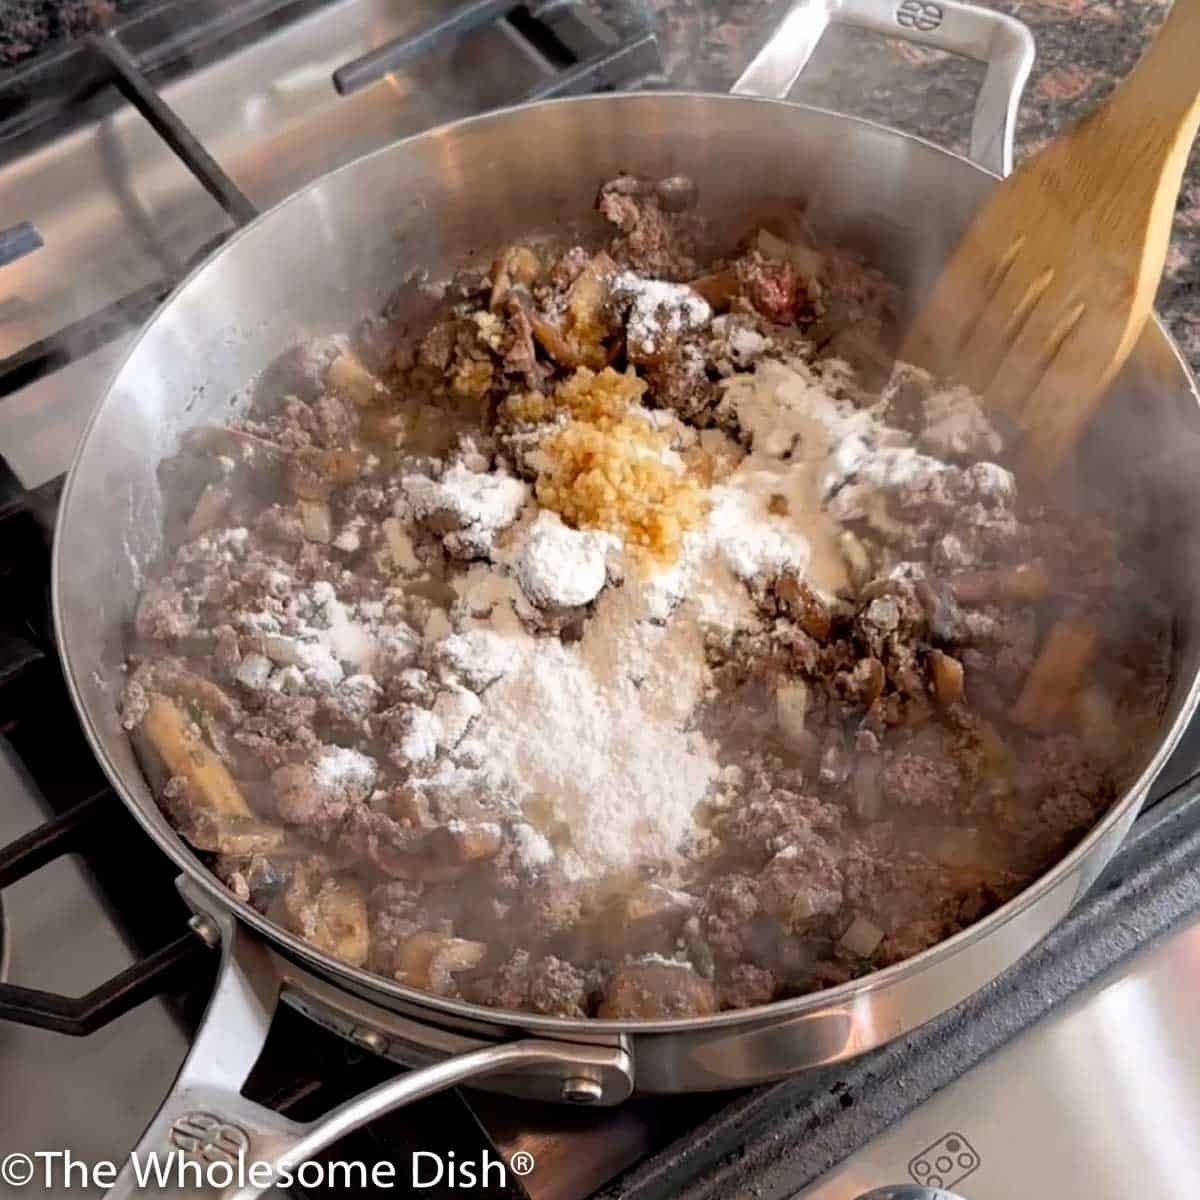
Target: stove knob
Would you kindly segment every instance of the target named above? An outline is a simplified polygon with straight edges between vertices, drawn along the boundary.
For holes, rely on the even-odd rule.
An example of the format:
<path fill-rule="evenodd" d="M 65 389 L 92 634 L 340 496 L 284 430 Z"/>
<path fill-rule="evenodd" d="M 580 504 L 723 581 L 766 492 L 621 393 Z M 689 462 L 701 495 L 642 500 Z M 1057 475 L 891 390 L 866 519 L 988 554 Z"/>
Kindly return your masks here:
<path fill-rule="evenodd" d="M 910 1184 L 903 1184 L 876 1189 L 858 1196 L 855 1200 L 964 1200 L 958 1195 L 945 1190 Z"/>

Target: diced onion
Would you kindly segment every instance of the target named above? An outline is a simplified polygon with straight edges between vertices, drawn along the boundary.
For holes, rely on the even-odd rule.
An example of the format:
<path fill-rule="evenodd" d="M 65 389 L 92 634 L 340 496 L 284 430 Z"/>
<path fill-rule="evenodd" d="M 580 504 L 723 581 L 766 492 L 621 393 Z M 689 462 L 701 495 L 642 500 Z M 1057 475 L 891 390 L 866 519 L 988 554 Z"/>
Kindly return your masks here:
<path fill-rule="evenodd" d="M 885 936 L 884 931 L 864 916 L 857 915 L 839 941 L 840 946 L 850 953 L 862 958 L 870 958 L 874 953 Z"/>
<path fill-rule="evenodd" d="M 237 681 L 245 687 L 253 691 L 265 687 L 273 669 L 273 664 L 266 656 L 256 653 L 251 653 L 244 657 L 238 667 L 236 674 Z"/>
<path fill-rule="evenodd" d="M 306 538 L 310 541 L 328 545 L 332 540 L 333 534 L 332 515 L 328 504 L 321 501 L 302 501 L 301 506 L 303 530 Z"/>
<path fill-rule="evenodd" d="M 786 746 L 802 753 L 807 749 L 811 741 L 806 732 L 805 724 L 809 702 L 808 686 L 800 680 L 783 683 L 777 688 L 775 697 L 776 720 L 780 735 Z"/>

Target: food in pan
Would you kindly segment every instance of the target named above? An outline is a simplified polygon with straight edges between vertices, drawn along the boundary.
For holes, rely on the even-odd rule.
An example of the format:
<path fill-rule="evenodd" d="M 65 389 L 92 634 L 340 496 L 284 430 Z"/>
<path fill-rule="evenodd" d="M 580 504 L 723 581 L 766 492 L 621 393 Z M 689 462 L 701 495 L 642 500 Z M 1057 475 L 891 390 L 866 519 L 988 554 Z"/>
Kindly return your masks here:
<path fill-rule="evenodd" d="M 411 287 L 353 335 L 303 344 L 257 381 L 243 415 L 228 427 L 194 430 L 164 468 L 165 550 L 141 597 L 122 708 L 170 821 L 236 895 L 332 957 L 439 996 L 563 1017 L 664 1018 L 756 1005 L 844 982 L 927 949 L 1012 897 L 1074 845 L 1111 803 L 1160 712 L 1169 679 L 1169 613 L 1140 568 L 1140 542 L 1115 513 L 1055 508 L 1013 477 L 1007 439 L 966 389 L 893 361 L 895 289 L 849 251 L 819 243 L 794 204 L 746 214 L 746 236 L 713 252 L 686 182 L 617 178 L 600 189 L 598 207 L 614 230 L 603 247 L 568 246 L 544 236 L 500 248 L 489 268 Z"/>

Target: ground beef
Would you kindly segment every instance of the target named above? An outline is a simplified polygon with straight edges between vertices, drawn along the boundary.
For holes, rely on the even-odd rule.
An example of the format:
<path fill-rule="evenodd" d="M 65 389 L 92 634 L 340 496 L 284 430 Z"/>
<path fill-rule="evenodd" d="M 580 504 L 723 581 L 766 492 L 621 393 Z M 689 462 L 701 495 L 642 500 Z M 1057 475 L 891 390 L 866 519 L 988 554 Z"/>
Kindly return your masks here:
<path fill-rule="evenodd" d="M 762 908 L 777 920 L 787 933 L 796 934 L 803 933 L 814 919 L 838 912 L 843 902 L 843 882 L 838 853 L 824 842 L 813 839 L 801 845 L 791 844 L 779 852 L 767 865 L 758 881 L 757 889 Z"/>
<path fill-rule="evenodd" d="M 515 906 L 508 922 L 524 946 L 541 946 L 566 951 L 583 945 L 592 946 L 599 940 L 588 924 L 597 911 L 595 900 L 585 885 L 563 879 L 555 870 L 540 869 L 515 871 L 513 881 L 517 892 Z"/>
<path fill-rule="evenodd" d="M 775 998 L 781 989 L 781 981 L 770 971 L 750 963 L 743 962 L 733 968 L 728 977 L 720 986 L 722 1008 L 744 1008 L 768 1003 Z"/>
<path fill-rule="evenodd" d="M 756 251 L 737 261 L 737 271 L 740 287 L 753 308 L 770 323 L 782 325 L 793 324 L 799 316 L 801 308 L 808 303 L 808 292 L 791 265 L 786 262 L 768 259 Z"/>
<path fill-rule="evenodd" d="M 821 840 L 825 834 L 836 833 L 842 825 L 841 810 L 814 797 L 796 794 L 780 789 L 770 796 L 760 796 L 749 799 L 714 821 L 714 830 L 722 838 L 759 865 L 786 849 Z"/>
<path fill-rule="evenodd" d="M 963 774 L 961 766 L 951 758 L 933 758 L 919 753 L 905 752 L 895 756 L 884 766 L 881 779 L 884 796 L 891 803 L 904 807 L 917 808 L 953 817 L 960 810 L 959 794 L 963 786 Z"/>
<path fill-rule="evenodd" d="M 618 231 L 610 244 L 609 253 L 616 262 L 649 277 L 675 281 L 685 281 L 697 276 L 697 267 L 686 220 L 662 210 L 656 192 L 643 181 L 630 176 L 621 176 L 601 188 L 597 203 L 600 212 Z"/>
<path fill-rule="evenodd" d="M 673 410 L 683 419 L 701 424 L 707 423 L 706 416 L 714 410 L 719 400 L 719 393 L 709 377 L 705 357 L 691 340 L 675 345 L 670 353 L 658 357 L 644 366 L 643 373 L 660 406 Z"/>
<path fill-rule="evenodd" d="M 179 587 L 174 580 L 167 578 L 149 583 L 143 592 L 136 615 L 136 631 L 140 637 L 160 641 L 170 641 L 188 637 L 199 628 L 199 616 L 194 597 Z"/>
<path fill-rule="evenodd" d="M 923 948 L 939 939 L 936 930 L 945 921 L 939 911 L 938 899 L 956 893 L 952 872 L 917 852 L 898 852 L 888 846 L 887 832 L 882 832 L 869 842 L 859 842 L 852 846 L 842 864 L 844 876 L 844 894 L 847 908 L 872 920 L 885 934 L 880 953 L 886 956 L 889 939 L 904 939 Z"/>
<path fill-rule="evenodd" d="M 571 964 L 553 956 L 533 959 L 527 950 L 518 950 L 491 975 L 476 982 L 470 995 L 476 1002 L 507 1009 L 528 1009 L 540 1014 L 567 1017 L 582 1017 L 587 1015 L 589 986 L 586 974 Z"/>
<path fill-rule="evenodd" d="M 757 883 L 751 876 L 733 874 L 718 878 L 709 884 L 702 906 L 701 923 L 703 934 L 712 952 L 718 959 L 736 963 L 743 958 L 750 936 L 751 924 L 760 911 Z"/>
<path fill-rule="evenodd" d="M 896 288 L 882 273 L 866 264 L 853 252 L 835 246 L 822 252 L 821 284 L 829 303 L 844 305 L 847 312 L 859 320 L 868 319 L 881 320 L 888 317 L 896 296 Z"/>
<path fill-rule="evenodd" d="M 423 887 L 419 882 L 405 881 L 392 881 L 374 889 L 370 897 L 371 969 L 387 977 L 393 977 L 399 964 L 398 959 L 401 947 L 412 935 L 425 926 L 421 905 Z"/>
<path fill-rule="evenodd" d="M 523 304 L 515 301 L 508 305 L 507 316 L 510 342 L 503 359 L 503 366 L 506 371 L 519 377 L 527 388 L 533 391 L 539 391 L 545 386 L 548 370 L 537 358 L 530 319 Z"/>
<path fill-rule="evenodd" d="M 235 895 L 332 954 L 404 983 L 498 1008 L 569 1017 L 694 1017 L 843 983 L 923 950 L 994 910 L 1072 846 L 1115 798 L 1119 763 L 1137 757 L 1106 730 L 1145 730 L 1170 689 L 1170 618 L 1109 502 L 1087 516 L 1050 511 L 1019 494 L 999 436 L 973 397 L 892 362 L 894 293 L 884 278 L 844 249 L 817 246 L 795 214 L 727 247 L 730 256 L 708 261 L 687 188 L 620 176 L 601 189 L 596 206 L 614 230 L 605 250 L 537 241 L 500 248 L 490 272 L 466 271 L 435 292 L 416 283 L 360 337 L 318 338 L 286 354 L 256 382 L 248 411 L 233 428 L 194 430 L 162 477 L 172 499 L 163 561 L 142 593 L 121 716 L 140 744 L 166 713 L 195 759 L 173 755 L 160 791 L 162 809 Z M 608 464 L 608 440 L 640 447 L 700 488 L 721 483 L 755 447 L 725 382 L 764 361 L 799 361 L 851 419 L 884 413 L 910 467 L 881 482 L 846 474 L 825 500 L 849 579 L 838 595 L 819 594 L 792 565 L 738 567 L 724 585 L 738 590 L 746 615 L 703 634 L 709 687 L 687 730 L 719 748 L 720 760 L 677 859 L 602 878 L 567 873 L 569 831 L 501 777 L 465 789 L 455 777 L 485 765 L 478 722 L 512 652 L 487 643 L 486 619 L 570 649 L 586 637 L 595 609 L 642 586 L 624 559 L 605 561 L 602 598 L 585 604 L 534 603 L 514 568 L 522 526 L 545 473 L 547 429 L 597 434 L 578 468 L 600 498 L 643 472 L 639 455 Z M 1094 624 L 1100 649 L 1057 721 L 1031 722 L 1013 709 L 1062 614 Z M 615 414 L 594 378 L 580 364 L 638 390 L 636 406 Z M 446 485 L 489 475 L 508 500 Z M 790 511 L 764 475 L 762 503 L 775 518 Z M 630 316 L 638 300 L 663 328 Z M 649 647 L 663 617 L 643 621 Z"/>

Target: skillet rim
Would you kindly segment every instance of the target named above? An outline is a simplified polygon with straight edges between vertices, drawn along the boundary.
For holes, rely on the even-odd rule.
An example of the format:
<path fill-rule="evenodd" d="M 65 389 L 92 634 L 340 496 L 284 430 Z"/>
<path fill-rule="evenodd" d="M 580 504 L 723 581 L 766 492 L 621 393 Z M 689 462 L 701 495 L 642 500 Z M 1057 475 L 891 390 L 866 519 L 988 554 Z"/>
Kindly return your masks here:
<path fill-rule="evenodd" d="M 112 401 L 115 382 L 171 304 L 203 271 L 277 214 L 338 174 L 354 172 L 360 164 L 425 139 L 441 138 L 460 128 L 519 119 L 526 112 L 567 105 L 710 102 L 799 110 L 820 118 L 862 126 L 918 147 L 960 167 L 998 181 L 999 177 L 960 154 L 873 121 L 806 104 L 737 94 L 671 90 L 555 98 L 510 106 L 439 125 L 382 146 L 310 181 L 239 229 L 184 277 L 143 325 L 116 366 L 81 435 L 64 484 L 55 523 L 51 570 L 53 627 L 67 689 L 93 753 L 117 795 L 156 844 L 212 901 L 263 936 L 271 947 L 343 987 L 351 993 L 390 1008 L 380 996 L 422 1009 L 421 1020 L 447 1015 L 479 1025 L 559 1035 L 698 1033 L 783 1022 L 832 1010 L 847 1011 L 863 997 L 894 988 L 981 941 L 1016 920 L 1079 869 L 1095 848 L 1143 799 L 1188 726 L 1200 700 L 1200 671 L 1193 677 L 1175 720 L 1158 735 L 1157 747 L 1137 777 L 1071 851 L 1009 901 L 975 923 L 910 958 L 835 987 L 747 1008 L 721 1011 L 707 1016 L 637 1020 L 557 1017 L 490 1007 L 420 991 L 326 955 L 233 896 L 176 832 L 170 829 L 156 802 L 153 815 L 134 796 L 108 754 L 78 680 L 70 651 L 70 624 L 64 613 L 64 580 L 69 571 L 63 551 L 67 526 L 81 519 L 71 502 L 95 426 Z M 1199 408 L 1200 393 L 1186 360 L 1156 313 L 1151 317 Z M 854 1049 L 858 1054 L 902 1035 L 929 1018 L 921 1018 Z M 943 1013 L 964 1000 L 965 994 L 942 1006 Z"/>

